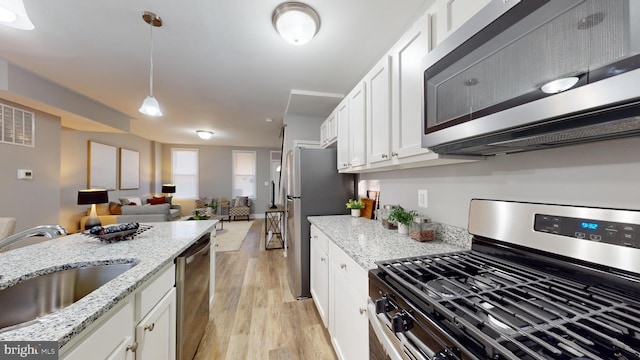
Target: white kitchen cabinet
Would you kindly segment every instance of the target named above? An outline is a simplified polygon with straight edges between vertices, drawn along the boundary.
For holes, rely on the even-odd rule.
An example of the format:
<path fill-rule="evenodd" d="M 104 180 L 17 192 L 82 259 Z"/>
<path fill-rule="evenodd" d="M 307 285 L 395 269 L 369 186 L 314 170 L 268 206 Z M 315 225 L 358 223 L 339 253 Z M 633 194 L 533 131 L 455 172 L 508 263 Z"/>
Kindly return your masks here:
<path fill-rule="evenodd" d="M 348 98 L 345 98 L 338 106 L 335 111 L 336 112 L 337 130 L 337 166 L 338 170 L 344 170 L 350 167 L 350 134 L 349 111 L 349 103 Z"/>
<path fill-rule="evenodd" d="M 328 250 L 328 238 L 314 226 L 312 224 L 310 233 L 311 235 L 310 260 L 310 290 L 312 298 L 325 327 L 328 327 L 329 293 L 329 273 Z"/>
<path fill-rule="evenodd" d="M 484 7 L 489 4 L 492 0 L 441 0 L 437 0 L 437 24 L 434 24 L 437 28 L 435 41 L 434 44 L 439 44 L 447 37 L 469 19 Z M 494 1 L 512 1 L 519 2 L 519 0 L 493 0 Z"/>
<path fill-rule="evenodd" d="M 362 81 L 348 94 L 349 108 L 349 114 L 350 134 L 349 138 L 350 144 L 350 167 L 353 168 L 361 167 L 366 165 L 366 83 Z"/>
<path fill-rule="evenodd" d="M 367 95 L 367 105 L 368 111 L 366 115 L 367 146 L 368 150 L 367 158 L 370 163 L 391 162 L 391 87 L 390 74 L 391 56 L 385 55 L 364 78 L 368 88 Z"/>
<path fill-rule="evenodd" d="M 366 271 L 363 269 L 333 243 L 329 241 L 329 328 L 332 344 L 339 358 L 345 360 L 369 359 L 367 303 L 368 291 L 368 280 Z"/>
<path fill-rule="evenodd" d="M 421 148 L 423 88 L 422 76 L 423 72 L 421 60 L 430 50 L 430 16 L 427 14 L 419 19 L 400 39 L 392 49 L 392 120 L 393 150 L 391 155 L 396 159 L 403 159 L 418 155 L 429 153 L 427 149 Z"/>
<path fill-rule="evenodd" d="M 123 306 L 106 314 L 103 322 L 96 323 L 93 331 L 79 343 L 69 352 L 65 355 L 61 356 L 62 359 L 69 360 L 104 359 L 123 359 L 130 360 L 136 358 L 134 353 L 136 345 L 134 339 L 134 302 L 132 298 L 128 298 L 123 301 Z"/>
<path fill-rule="evenodd" d="M 211 232 L 210 238 L 211 242 L 210 255 L 210 282 L 209 289 L 210 293 L 209 298 L 210 316 L 214 312 L 212 311 L 214 302 L 215 294 L 215 274 L 216 254 L 216 250 L 218 245 L 216 239 L 216 228 L 214 227 Z"/>
<path fill-rule="evenodd" d="M 164 359 L 171 360 L 175 359 L 176 351 L 176 290 L 172 287 L 151 311 L 140 321 L 136 327 L 136 341 L 138 345 L 136 353 L 136 360 L 149 360 Z"/>
<path fill-rule="evenodd" d="M 325 148 L 329 147 L 335 144 L 337 139 L 337 127 L 336 110 L 329 115 L 329 116 L 321 125 L 321 147 Z"/>
<path fill-rule="evenodd" d="M 103 359 L 137 360 L 144 359 L 175 359 L 176 349 L 175 339 L 176 323 L 175 272 L 174 264 L 170 264 L 162 270 L 151 280 L 140 289 L 128 296 L 118 304 L 116 308 L 109 311 L 87 329 L 72 344 L 68 344 L 69 350 L 64 349 L 60 359 L 68 360 Z"/>

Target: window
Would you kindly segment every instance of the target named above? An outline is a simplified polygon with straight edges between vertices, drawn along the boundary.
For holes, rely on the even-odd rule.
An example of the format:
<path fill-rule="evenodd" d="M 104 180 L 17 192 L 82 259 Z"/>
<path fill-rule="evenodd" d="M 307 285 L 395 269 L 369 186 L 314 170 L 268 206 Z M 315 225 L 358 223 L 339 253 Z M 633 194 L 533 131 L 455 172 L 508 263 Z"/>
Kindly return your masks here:
<path fill-rule="evenodd" d="M 176 192 L 173 197 L 180 198 L 194 199 L 198 197 L 198 149 L 173 149 L 172 151 L 172 181 L 176 188 Z"/>
<path fill-rule="evenodd" d="M 255 199 L 256 195 L 256 151 L 245 151 L 233 150 L 233 196 L 246 196 Z"/>

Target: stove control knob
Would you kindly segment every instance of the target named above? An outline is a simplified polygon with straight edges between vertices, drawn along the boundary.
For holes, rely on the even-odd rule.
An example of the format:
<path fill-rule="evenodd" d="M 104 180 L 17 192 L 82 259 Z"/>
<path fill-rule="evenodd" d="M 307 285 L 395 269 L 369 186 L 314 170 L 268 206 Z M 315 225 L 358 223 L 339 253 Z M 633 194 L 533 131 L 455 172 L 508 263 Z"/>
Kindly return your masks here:
<path fill-rule="evenodd" d="M 433 360 L 444 360 L 459 359 L 460 357 L 460 353 L 459 349 L 455 348 L 447 348 L 443 350 L 436 353 L 432 359 Z"/>
<path fill-rule="evenodd" d="M 386 297 L 386 296 L 376 300 L 375 302 L 376 314 L 385 313 L 390 310 L 390 308 L 389 303 Z"/>
<path fill-rule="evenodd" d="M 395 332 L 404 332 L 410 330 L 413 326 L 413 321 L 411 317 L 407 313 L 403 311 L 395 315 L 391 318 L 392 330 Z"/>

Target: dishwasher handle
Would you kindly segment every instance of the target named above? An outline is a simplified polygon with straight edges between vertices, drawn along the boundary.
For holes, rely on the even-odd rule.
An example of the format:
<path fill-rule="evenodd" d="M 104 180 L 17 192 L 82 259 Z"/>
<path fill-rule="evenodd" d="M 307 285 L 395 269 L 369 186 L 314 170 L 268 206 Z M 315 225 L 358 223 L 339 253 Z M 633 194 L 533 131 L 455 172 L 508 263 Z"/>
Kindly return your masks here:
<path fill-rule="evenodd" d="M 210 248 L 210 241 L 209 243 L 208 241 L 204 243 L 204 247 L 203 247 L 200 249 L 194 254 L 187 257 L 185 261 L 187 265 L 188 264 L 189 264 L 195 260 L 195 258 L 204 253 L 204 254 L 208 253 L 208 252 Z"/>

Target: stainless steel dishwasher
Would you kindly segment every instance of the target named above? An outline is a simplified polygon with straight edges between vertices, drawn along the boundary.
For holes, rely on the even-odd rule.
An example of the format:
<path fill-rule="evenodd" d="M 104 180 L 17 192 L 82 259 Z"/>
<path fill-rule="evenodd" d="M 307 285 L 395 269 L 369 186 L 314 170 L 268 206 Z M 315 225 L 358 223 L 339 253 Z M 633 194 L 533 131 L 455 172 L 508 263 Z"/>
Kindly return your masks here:
<path fill-rule="evenodd" d="M 210 234 L 208 232 L 176 258 L 176 281 L 177 303 L 177 360 L 192 360 L 197 350 L 204 333 L 209 317 L 210 250 Z"/>

